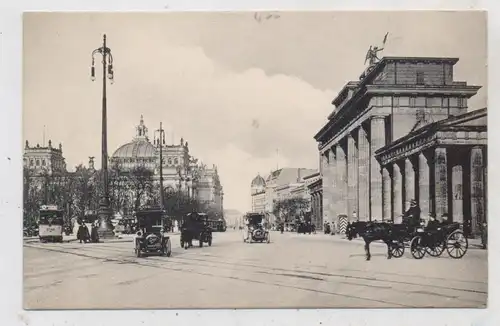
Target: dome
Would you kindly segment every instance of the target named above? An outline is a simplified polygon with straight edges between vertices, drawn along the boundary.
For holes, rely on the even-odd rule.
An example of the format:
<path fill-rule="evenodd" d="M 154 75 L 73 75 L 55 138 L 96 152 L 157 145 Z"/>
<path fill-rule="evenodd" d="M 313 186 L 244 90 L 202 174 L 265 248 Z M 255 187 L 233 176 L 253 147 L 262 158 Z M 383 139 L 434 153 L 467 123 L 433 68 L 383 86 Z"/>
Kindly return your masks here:
<path fill-rule="evenodd" d="M 151 158 L 155 157 L 155 147 L 151 143 L 146 140 L 135 140 L 135 141 L 125 144 L 119 147 L 114 153 L 112 157 L 115 158 Z"/>
<path fill-rule="evenodd" d="M 265 180 L 259 175 L 252 180 L 251 187 L 265 186 L 266 184 Z"/>

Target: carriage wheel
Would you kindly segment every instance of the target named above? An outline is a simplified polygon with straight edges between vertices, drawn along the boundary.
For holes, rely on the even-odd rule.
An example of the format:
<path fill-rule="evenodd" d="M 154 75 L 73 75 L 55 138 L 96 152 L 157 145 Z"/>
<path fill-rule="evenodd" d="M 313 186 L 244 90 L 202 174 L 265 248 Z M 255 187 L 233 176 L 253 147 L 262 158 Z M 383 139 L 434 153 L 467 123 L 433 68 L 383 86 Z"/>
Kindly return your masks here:
<path fill-rule="evenodd" d="M 391 248 L 391 253 L 392 257 L 399 258 L 403 256 L 405 250 L 405 246 L 403 242 L 401 241 L 396 241 L 392 243 Z"/>
<path fill-rule="evenodd" d="M 426 248 L 422 243 L 422 237 L 420 236 L 416 236 L 411 240 L 410 247 L 411 253 L 414 258 L 417 259 L 421 259 L 425 256 L 426 252 Z"/>
<path fill-rule="evenodd" d="M 461 230 L 456 230 L 450 234 L 447 238 L 446 247 L 449 256 L 455 259 L 459 259 L 463 257 L 467 251 L 468 247 L 468 241 Z"/>
<path fill-rule="evenodd" d="M 433 257 L 439 257 L 444 252 L 445 246 L 445 244 L 442 240 L 434 245 L 434 247 L 427 247 L 426 249 L 427 253 Z"/>

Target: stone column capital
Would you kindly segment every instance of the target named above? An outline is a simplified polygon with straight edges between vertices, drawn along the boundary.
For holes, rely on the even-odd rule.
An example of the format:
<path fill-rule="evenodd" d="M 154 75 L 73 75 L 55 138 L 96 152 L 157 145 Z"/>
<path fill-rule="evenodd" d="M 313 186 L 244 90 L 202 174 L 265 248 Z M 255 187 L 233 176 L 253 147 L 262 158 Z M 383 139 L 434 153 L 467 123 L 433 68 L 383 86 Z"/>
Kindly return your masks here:
<path fill-rule="evenodd" d="M 374 115 L 370 117 L 372 121 L 373 120 L 385 120 L 386 116 L 384 115 Z"/>

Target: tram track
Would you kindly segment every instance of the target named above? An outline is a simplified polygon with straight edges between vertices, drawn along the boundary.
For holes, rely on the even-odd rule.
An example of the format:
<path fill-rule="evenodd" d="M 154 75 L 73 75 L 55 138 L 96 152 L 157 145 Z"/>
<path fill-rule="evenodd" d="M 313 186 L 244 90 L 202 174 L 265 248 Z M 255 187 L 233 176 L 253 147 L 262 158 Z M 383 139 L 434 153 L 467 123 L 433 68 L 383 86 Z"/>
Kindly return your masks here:
<path fill-rule="evenodd" d="M 376 299 L 353 295 L 338 293 L 334 292 L 308 288 L 300 286 L 281 283 L 279 282 L 263 281 L 236 276 L 226 276 L 186 269 L 155 264 L 151 264 L 150 262 L 128 260 L 127 263 L 138 265 L 140 266 L 180 272 L 212 277 L 235 280 L 244 282 L 281 287 L 304 291 L 329 295 L 335 297 L 340 297 L 365 301 L 381 303 L 389 306 L 410 308 L 411 306 L 385 300 Z M 68 252 L 60 249 L 26 245 L 26 246 L 49 251 L 74 255 L 87 258 L 105 261 L 106 260 L 112 262 L 123 262 L 123 260 L 112 258 L 106 258 L 94 256 L 88 254 Z"/>
<path fill-rule="evenodd" d="M 386 288 L 388 284 L 396 284 L 406 286 L 417 286 L 445 290 L 487 295 L 487 292 L 479 290 L 430 284 L 415 282 L 393 280 L 382 278 L 358 276 L 324 272 L 296 269 L 290 269 L 275 267 L 266 267 L 247 263 L 217 260 L 205 259 L 189 257 L 189 253 L 177 255 L 174 250 L 173 256 L 168 258 L 151 256 L 140 262 L 135 257 L 131 259 L 130 255 L 122 255 L 112 258 L 87 255 L 77 252 L 70 252 L 56 247 L 56 249 L 37 246 L 33 247 L 40 249 L 51 250 L 68 254 L 73 254 L 94 259 L 100 259 L 104 262 L 110 262 L 122 264 L 129 264 L 150 265 L 155 264 L 163 268 L 162 262 L 184 266 L 197 266 L 210 268 L 249 272 L 259 274 L 283 276 L 308 279 L 312 279 L 324 282 L 332 282 L 325 278 L 362 281 L 363 282 L 371 282 L 382 283 L 381 287 Z M 117 253 L 128 252 L 126 248 L 109 245 L 105 247 L 86 247 L 100 252 L 107 251 L 112 251 Z M 206 256 L 219 257 L 215 255 L 204 254 L 200 256 Z M 360 284 L 358 285 L 367 286 L 371 284 Z M 366 271 L 352 270 L 359 272 L 364 272 Z M 254 269 L 249 271 L 248 267 Z M 189 272 L 193 270 L 183 270 Z M 77 250 L 80 248 L 71 248 Z"/>

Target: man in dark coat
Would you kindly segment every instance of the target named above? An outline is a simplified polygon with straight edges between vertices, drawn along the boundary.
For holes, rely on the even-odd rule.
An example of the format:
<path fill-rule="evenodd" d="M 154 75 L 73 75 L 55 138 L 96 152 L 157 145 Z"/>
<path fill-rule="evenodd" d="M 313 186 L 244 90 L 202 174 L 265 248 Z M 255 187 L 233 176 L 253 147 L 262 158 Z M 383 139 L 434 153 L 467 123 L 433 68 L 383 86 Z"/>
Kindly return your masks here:
<path fill-rule="evenodd" d="M 97 230 L 98 230 L 98 221 L 96 221 L 96 222 L 92 224 L 91 235 L 90 234 L 91 240 L 94 244 L 95 243 L 99 242 L 99 238 Z"/>
<path fill-rule="evenodd" d="M 411 226 L 418 226 L 420 223 L 420 219 L 421 211 L 416 202 L 413 198 L 410 202 L 410 207 L 403 215 L 403 223 L 404 223 Z"/>

